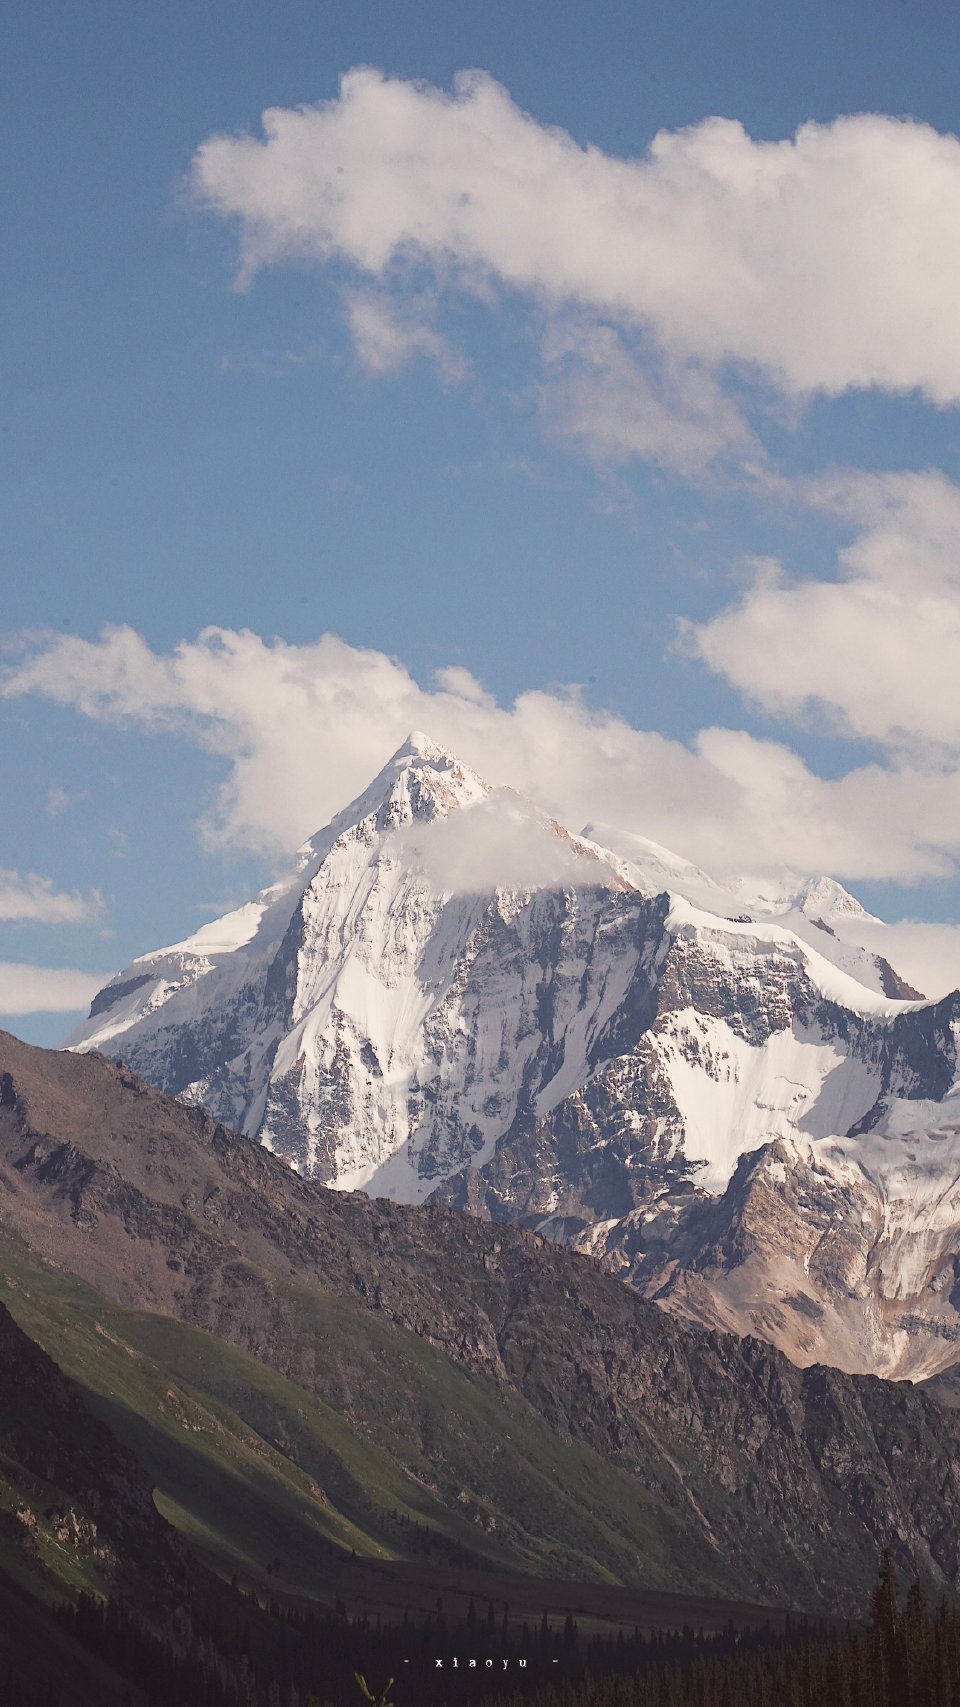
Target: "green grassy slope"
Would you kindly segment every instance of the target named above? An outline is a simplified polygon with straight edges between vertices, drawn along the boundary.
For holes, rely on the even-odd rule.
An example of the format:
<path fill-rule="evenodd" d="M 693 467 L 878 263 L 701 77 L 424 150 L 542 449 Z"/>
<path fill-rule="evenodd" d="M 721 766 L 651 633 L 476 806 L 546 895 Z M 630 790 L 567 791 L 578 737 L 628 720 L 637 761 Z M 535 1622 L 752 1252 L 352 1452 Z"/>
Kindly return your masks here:
<path fill-rule="evenodd" d="M 575 1578 L 710 1594 L 746 1594 L 708 1547 L 635 1480 L 581 1445 L 559 1440 L 521 1397 L 477 1384 L 414 1335 L 336 1299 L 297 1290 L 296 1306 L 309 1312 L 316 1333 L 315 1355 L 338 1367 L 343 1414 L 229 1344 L 179 1321 L 113 1305 L 82 1282 L 42 1262 L 14 1238 L 0 1237 L 0 1296 L 23 1329 L 84 1389 L 89 1404 L 140 1457 L 156 1484 L 158 1506 L 221 1574 L 278 1594 L 332 1599 L 340 1590 L 345 1560 L 362 1559 L 530 1572 L 540 1577 Z M 406 1419 L 426 1415 L 431 1426 L 414 1429 Z"/>

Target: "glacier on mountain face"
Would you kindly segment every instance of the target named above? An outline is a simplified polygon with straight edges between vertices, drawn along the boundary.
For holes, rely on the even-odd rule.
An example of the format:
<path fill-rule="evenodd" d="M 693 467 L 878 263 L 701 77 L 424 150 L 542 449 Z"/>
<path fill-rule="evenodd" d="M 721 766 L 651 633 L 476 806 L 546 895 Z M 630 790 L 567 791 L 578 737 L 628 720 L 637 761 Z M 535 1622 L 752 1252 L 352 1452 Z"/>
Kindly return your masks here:
<path fill-rule="evenodd" d="M 149 1081 L 256 1137 L 305 1174 L 334 1187 L 520 1220 L 607 1261 L 650 1295 L 698 1320 L 765 1334 L 802 1362 L 832 1356 L 847 1367 L 922 1373 L 960 1358 L 951 1264 L 960 1257 L 955 1131 L 947 1115 L 956 1087 L 958 997 L 928 1004 L 844 932 L 865 914 L 830 878 L 721 882 L 643 837 L 594 826 L 575 836 L 510 790 L 494 788 L 425 736 L 412 736 L 359 799 L 300 849 L 291 872 L 242 908 L 119 972 L 65 1044 L 119 1056 Z M 903 1109 L 916 1111 L 915 1162 L 903 1149 Z"/>

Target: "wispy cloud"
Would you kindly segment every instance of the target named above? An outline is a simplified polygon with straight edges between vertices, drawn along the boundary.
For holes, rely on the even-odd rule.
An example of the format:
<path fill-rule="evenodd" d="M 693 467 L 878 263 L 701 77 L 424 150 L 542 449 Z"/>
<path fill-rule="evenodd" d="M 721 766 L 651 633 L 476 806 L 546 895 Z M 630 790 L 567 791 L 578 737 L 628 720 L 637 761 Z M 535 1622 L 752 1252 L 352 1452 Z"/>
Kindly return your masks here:
<path fill-rule="evenodd" d="M 34 873 L 23 874 L 0 867 L 0 922 L 30 922 L 54 925 L 97 923 L 106 911 L 103 898 L 97 890 L 86 893 L 57 891 L 51 881 Z"/>
<path fill-rule="evenodd" d="M 52 786 L 48 792 L 46 807 L 47 815 L 51 817 L 56 817 L 63 813 L 69 806 L 71 802 L 71 796 L 68 790 L 60 786 Z"/>
<path fill-rule="evenodd" d="M 419 356 L 432 360 L 446 384 L 458 383 L 469 377 L 470 363 L 431 324 L 428 306 L 418 301 L 402 307 L 387 294 L 366 289 L 347 292 L 345 298 L 347 319 L 358 359 L 369 372 L 379 375 L 395 374 Z"/>
<path fill-rule="evenodd" d="M 75 1012 L 86 1008 L 97 992 L 109 979 L 111 973 L 92 973 L 70 968 L 47 968 L 29 964 L 0 961 L 0 1014 L 12 1016 L 44 1012 Z"/>
<path fill-rule="evenodd" d="M 415 860 L 437 889 L 460 894 L 488 893 L 492 885 L 509 890 L 534 890 L 587 882 L 616 883 L 612 873 L 596 860 L 576 851 L 569 838 L 545 817 L 537 815 L 512 791 L 498 789 L 466 810 L 451 813 L 446 819 L 425 827 L 412 825 L 394 833 L 393 846 L 404 862 Z"/>

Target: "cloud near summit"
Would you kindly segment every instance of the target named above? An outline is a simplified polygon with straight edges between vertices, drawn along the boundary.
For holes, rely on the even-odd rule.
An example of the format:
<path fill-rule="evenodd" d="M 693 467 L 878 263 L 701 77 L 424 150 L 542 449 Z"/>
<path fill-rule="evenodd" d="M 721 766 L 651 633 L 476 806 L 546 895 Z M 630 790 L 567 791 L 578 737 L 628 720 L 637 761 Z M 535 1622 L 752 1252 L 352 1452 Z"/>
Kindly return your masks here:
<path fill-rule="evenodd" d="M 615 158 L 527 115 L 483 72 L 462 73 L 449 93 L 363 67 L 343 77 L 338 97 L 315 106 L 265 111 L 262 137 L 213 135 L 196 151 L 189 180 L 196 203 L 239 224 L 242 282 L 264 266 L 292 260 L 346 264 L 359 281 L 408 303 L 427 279 L 430 292 L 516 293 L 546 322 L 542 352 L 551 387 L 548 414 L 603 455 L 655 456 L 689 469 L 725 448 L 744 458 L 757 449 L 741 408 L 744 374 L 790 400 L 863 388 L 919 393 L 941 407 L 960 401 L 960 348 L 955 333 L 955 306 L 960 290 L 960 141 L 915 121 L 863 114 L 803 125 L 791 139 L 755 141 L 737 121 L 713 116 L 678 132 L 660 132 L 640 158 Z M 400 317 L 403 337 L 371 338 L 366 300 L 347 293 L 360 355 L 381 371 L 417 353 L 433 354 L 449 376 L 457 364 L 440 332 Z M 739 393 L 717 384 L 731 366 L 739 374 Z"/>
<path fill-rule="evenodd" d="M 717 870 L 756 870 L 784 864 L 845 877 L 918 879 L 948 874 L 960 856 L 960 767 L 957 763 L 867 763 L 833 780 L 817 776 L 789 746 L 728 728 L 705 728 L 690 747 L 659 732 L 637 729 L 613 713 L 588 710 L 576 693 L 526 691 L 509 707 L 500 706 L 461 666 L 439 672 L 431 687 L 421 687 L 399 661 L 328 635 L 303 646 L 267 640 L 249 631 L 209 629 L 166 654 L 155 653 L 132 629 L 108 628 L 95 640 L 53 636 L 7 675 L 2 690 L 9 698 L 31 692 L 97 719 L 157 732 L 176 729 L 221 758 L 226 776 L 200 828 L 207 843 L 251 847 L 277 855 L 287 853 L 360 792 L 413 727 L 425 728 L 494 784 L 515 788 L 576 832 L 588 820 L 622 824 Z"/>

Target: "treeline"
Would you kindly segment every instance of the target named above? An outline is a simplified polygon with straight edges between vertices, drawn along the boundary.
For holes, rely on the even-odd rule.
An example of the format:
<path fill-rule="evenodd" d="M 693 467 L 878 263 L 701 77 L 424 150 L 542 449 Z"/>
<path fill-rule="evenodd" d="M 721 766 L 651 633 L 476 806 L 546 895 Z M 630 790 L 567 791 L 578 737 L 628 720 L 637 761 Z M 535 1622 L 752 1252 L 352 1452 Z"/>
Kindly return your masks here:
<path fill-rule="evenodd" d="M 886 1548 L 872 1598 L 870 1623 L 830 1637 L 768 1643 L 757 1649 L 719 1656 L 702 1653 L 688 1661 L 674 1660 L 653 1670 L 588 1678 L 496 1700 L 496 1707 L 960 1707 L 960 1605 L 943 1600 L 931 1611 L 921 1584 L 912 1585 L 901 1608 L 892 1553 Z"/>
<path fill-rule="evenodd" d="M 554 1625 L 545 1613 L 539 1626 L 510 1620 L 509 1607 L 489 1601 L 478 1612 L 472 1603 L 465 1619 L 449 1623 L 439 1600 L 433 1614 L 387 1627 L 366 1618 L 296 1612 L 237 1594 L 221 1593 L 215 1603 L 179 1609 L 160 1632 L 149 1628 L 140 1614 L 118 1602 L 103 1603 L 87 1596 L 55 1613 L 61 1628 L 126 1682 L 149 1707 L 327 1707 L 362 1707 L 355 1674 L 362 1674 L 377 1695 L 391 1677 L 393 1707 L 457 1707 L 496 1695 L 528 1700 L 559 1679 L 568 1688 L 589 1688 L 596 1677 L 618 1689 L 622 1680 L 674 1670 L 680 1676 L 701 1657 L 721 1667 L 730 1660 L 791 1644 L 812 1633 L 825 1640 L 828 1630 L 804 1620 L 787 1632 L 725 1630 L 707 1637 L 691 1629 L 645 1637 L 639 1633 L 583 1638 L 572 1617 Z M 74 1707 L 74 1703 L 54 1701 L 50 1707 Z M 23 1707 L 34 1707 L 34 1697 L 28 1694 Z"/>
<path fill-rule="evenodd" d="M 644 1637 L 637 1631 L 606 1638 L 582 1636 L 572 1617 L 557 1627 L 545 1616 L 538 1627 L 514 1621 L 502 1602 L 470 1607 L 467 1618 L 450 1625 L 439 1601 L 433 1614 L 391 1626 L 335 1614 L 302 1613 L 260 1602 L 219 1584 L 154 1629 L 132 1607 L 85 1598 L 52 1614 L 62 1635 L 101 1661 L 141 1707 L 364 1707 L 356 1673 L 364 1676 L 371 1698 L 380 1697 L 389 1678 L 388 1707 L 645 1707 L 960 1707 L 960 1606 L 944 1602 L 931 1611 L 918 1584 L 900 1605 L 892 1556 L 887 1552 L 872 1599 L 869 1624 L 842 1631 L 804 1619 L 783 1630 L 725 1631 L 709 1637 L 690 1629 Z M 2 1707 L 88 1707 L 85 1696 L 53 1692 L 23 1668 L 9 1669 Z"/>

